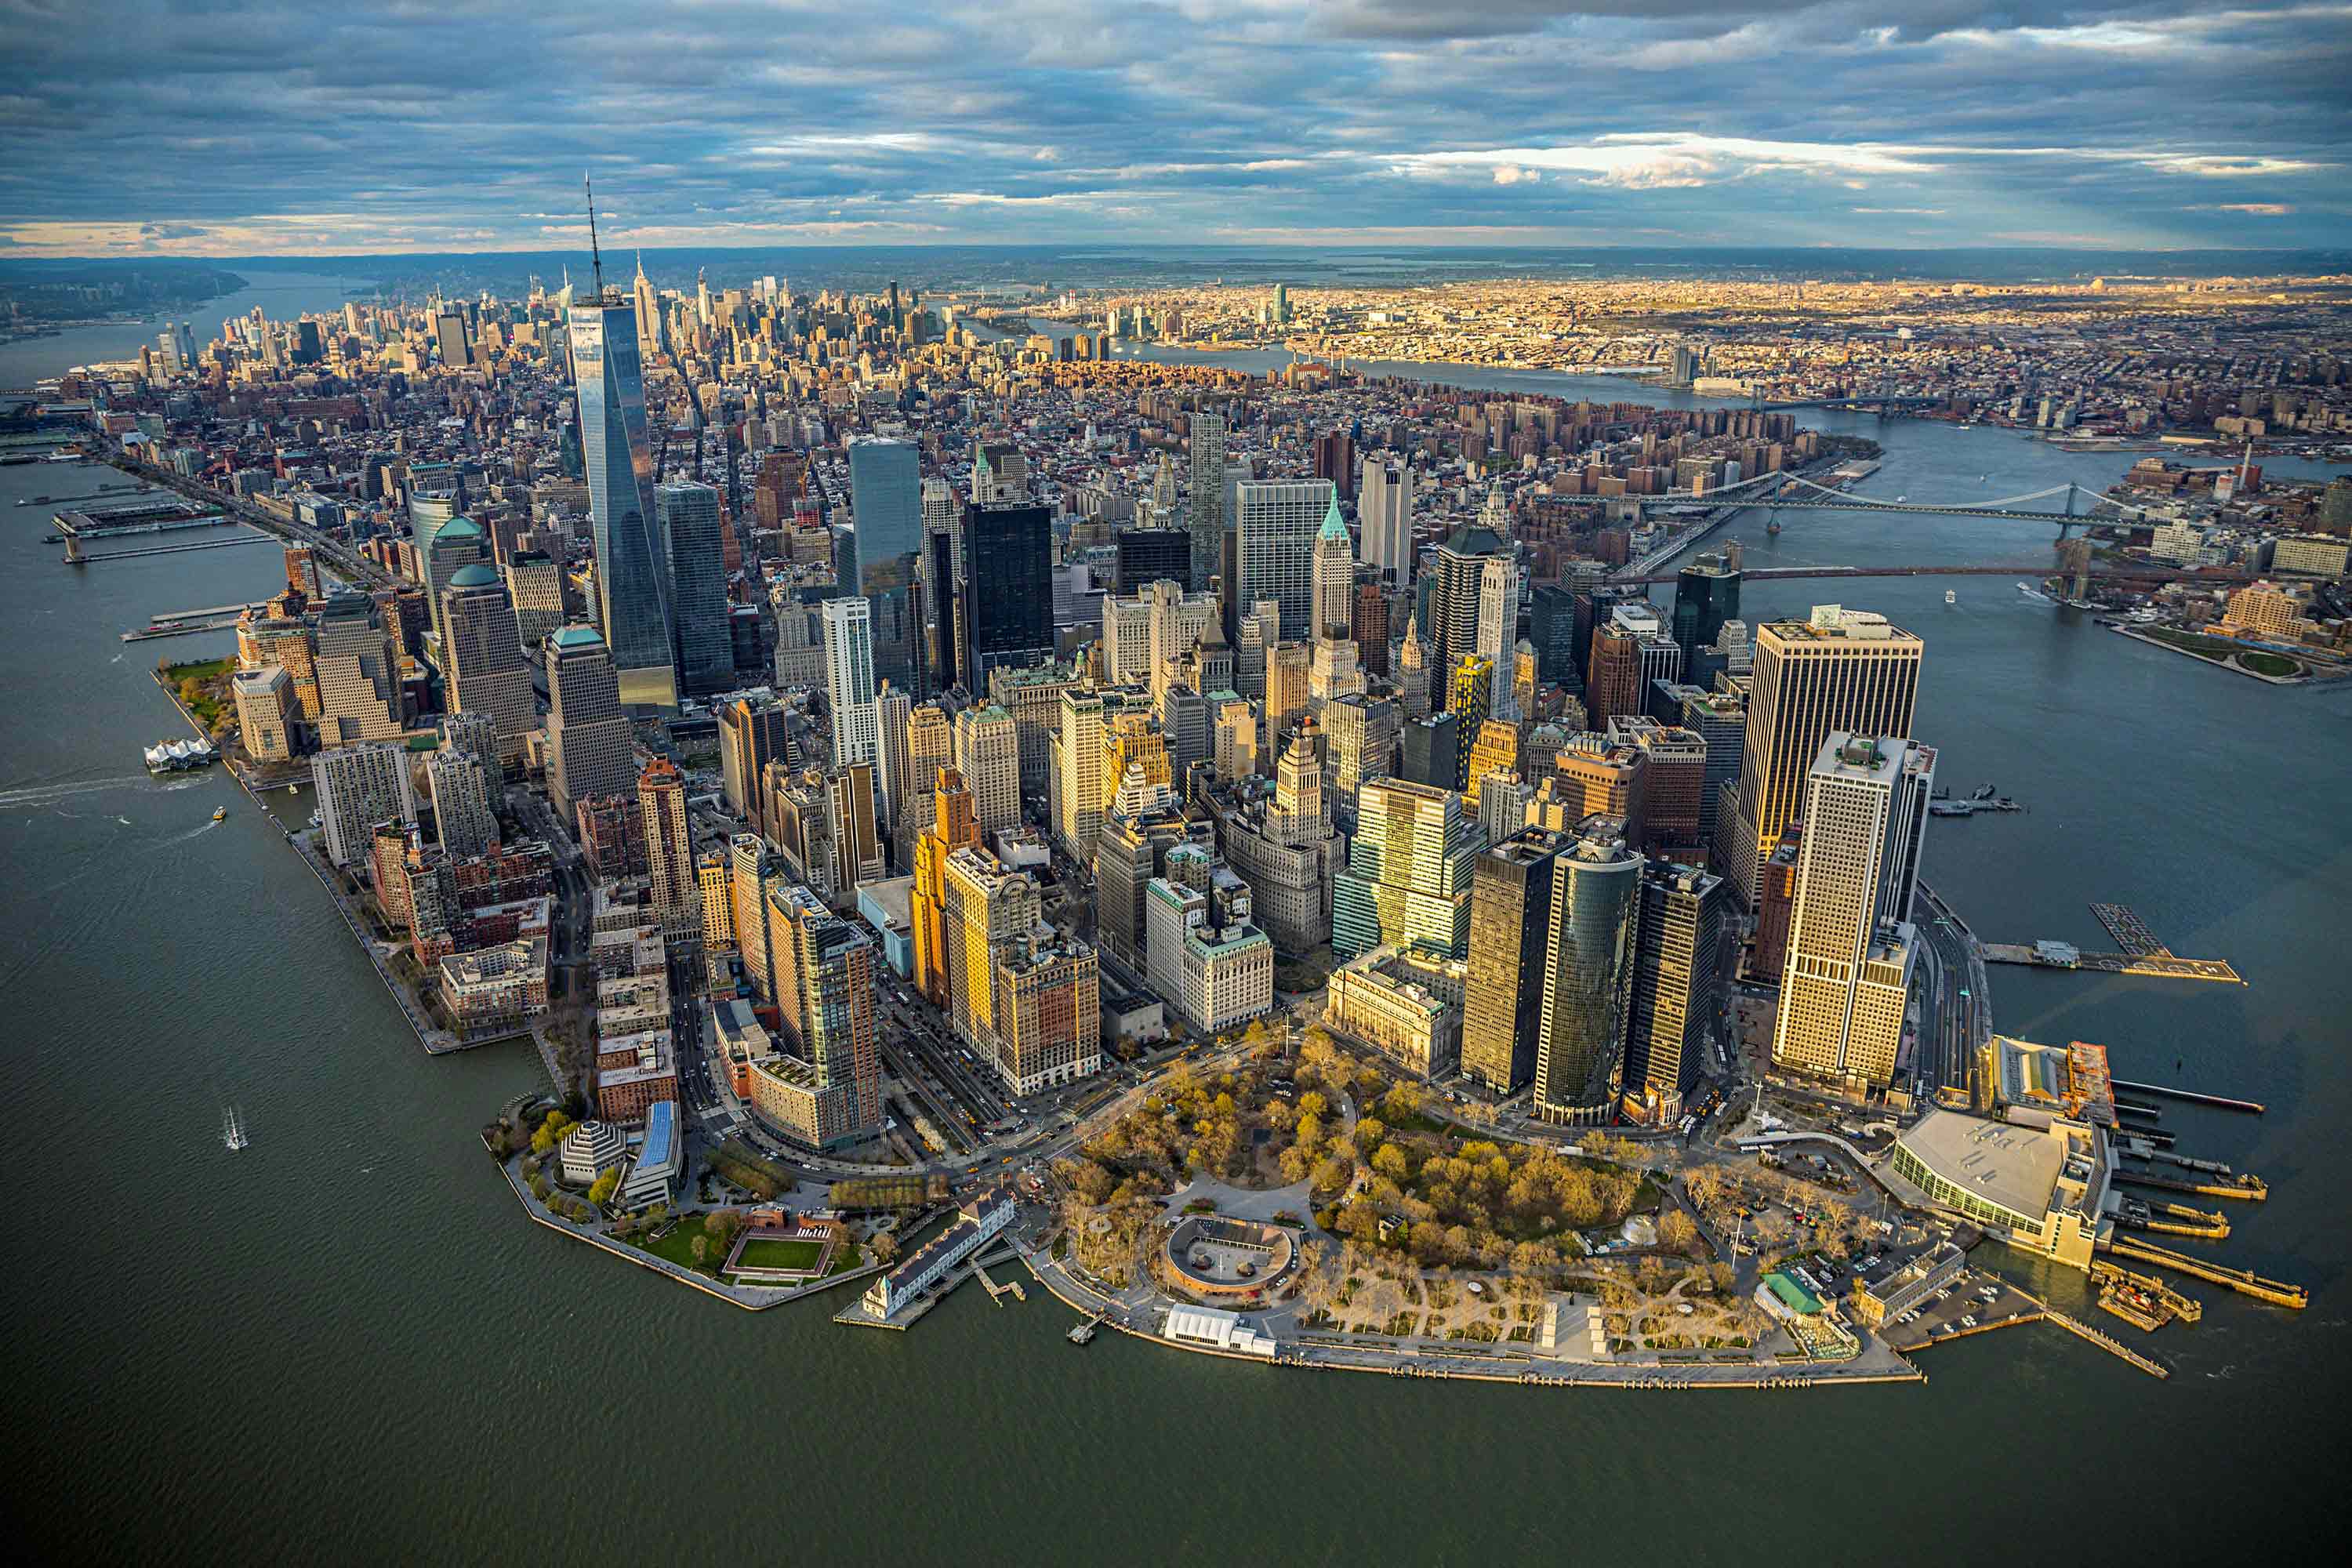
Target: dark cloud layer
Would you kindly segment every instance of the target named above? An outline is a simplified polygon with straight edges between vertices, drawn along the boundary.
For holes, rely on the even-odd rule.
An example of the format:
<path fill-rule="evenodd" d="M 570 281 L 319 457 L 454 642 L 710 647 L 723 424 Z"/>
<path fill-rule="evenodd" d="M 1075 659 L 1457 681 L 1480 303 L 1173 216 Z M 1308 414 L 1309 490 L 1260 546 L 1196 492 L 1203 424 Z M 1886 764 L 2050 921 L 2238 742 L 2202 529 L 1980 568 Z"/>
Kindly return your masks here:
<path fill-rule="evenodd" d="M 1870 0 L 1496 0 L 1454 8 L 1412 0 L 1167 0 L 1114 7 L 1072 0 L 1013 0 L 918 9 L 774 0 L 669 0 L 582 8 L 490 0 L 460 12 L 376 0 L 332 5 L 0 0 L 0 42 L 14 68 L 0 83 L 0 254 L 346 252 L 557 247 L 577 238 L 580 173 L 593 169 L 618 243 L 1339 239 L 1396 243 L 2338 245 L 2352 242 L 2352 3 L 1910 3 L 1896 16 Z"/>

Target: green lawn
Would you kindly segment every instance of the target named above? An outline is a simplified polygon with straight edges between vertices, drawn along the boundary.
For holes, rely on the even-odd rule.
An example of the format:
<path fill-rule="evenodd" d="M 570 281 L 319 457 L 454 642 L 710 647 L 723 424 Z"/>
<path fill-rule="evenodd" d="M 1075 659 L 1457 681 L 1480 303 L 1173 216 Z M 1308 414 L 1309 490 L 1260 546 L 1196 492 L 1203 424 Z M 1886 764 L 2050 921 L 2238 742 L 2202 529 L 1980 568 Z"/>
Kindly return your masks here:
<path fill-rule="evenodd" d="M 755 1237 L 746 1241 L 737 1260 L 740 1267 L 805 1272 L 815 1268 L 823 1256 L 824 1245 L 816 1240 L 794 1237 Z"/>
<path fill-rule="evenodd" d="M 725 1250 L 717 1238 L 708 1237 L 700 1220 L 680 1221 L 658 1240 L 648 1240 L 642 1233 L 628 1239 L 630 1244 L 675 1264 L 715 1278 L 718 1265 L 724 1261 Z M 693 1242 L 696 1237 L 705 1237 L 705 1262 L 697 1265 L 693 1254 Z"/>
<path fill-rule="evenodd" d="M 2275 678 L 2292 677 L 2303 673 L 2304 668 L 2298 661 L 2287 657 L 2261 650 L 2248 650 L 2239 653 L 2239 662 L 2249 670 L 2260 675 Z"/>
<path fill-rule="evenodd" d="M 2239 645 L 2231 640 L 2184 632 L 2168 627 L 2141 627 L 2136 629 L 2143 636 L 2202 658 L 2220 660 L 2239 650 Z"/>

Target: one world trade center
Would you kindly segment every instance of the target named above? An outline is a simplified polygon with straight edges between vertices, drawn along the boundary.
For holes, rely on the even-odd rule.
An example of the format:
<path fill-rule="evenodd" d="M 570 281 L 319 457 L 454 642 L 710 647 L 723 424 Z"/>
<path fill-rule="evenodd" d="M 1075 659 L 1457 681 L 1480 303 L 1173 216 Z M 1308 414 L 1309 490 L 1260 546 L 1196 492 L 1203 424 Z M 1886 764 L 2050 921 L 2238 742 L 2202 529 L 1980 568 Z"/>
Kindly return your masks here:
<path fill-rule="evenodd" d="M 626 706 L 675 707 L 677 700 L 669 584 L 654 509 L 654 476 L 635 306 L 616 289 L 602 291 L 595 303 L 572 307 L 570 321 L 586 477 L 590 494 L 602 628 L 617 672 L 620 701 Z"/>

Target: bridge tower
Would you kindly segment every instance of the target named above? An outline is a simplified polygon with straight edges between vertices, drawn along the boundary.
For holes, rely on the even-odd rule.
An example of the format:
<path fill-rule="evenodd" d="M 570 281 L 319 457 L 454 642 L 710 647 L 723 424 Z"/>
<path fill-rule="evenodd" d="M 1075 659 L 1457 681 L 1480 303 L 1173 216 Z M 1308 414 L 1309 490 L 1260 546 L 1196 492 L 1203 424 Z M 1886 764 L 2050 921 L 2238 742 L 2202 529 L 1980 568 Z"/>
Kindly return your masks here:
<path fill-rule="evenodd" d="M 2071 537 L 2071 520 L 2075 516 L 2075 504 L 2079 487 L 2071 479 L 2067 485 L 2063 510 L 2057 540 L 2062 544 Z"/>
<path fill-rule="evenodd" d="M 2078 601 L 2087 598 L 2088 578 L 2092 542 L 2087 536 L 2062 540 L 2057 547 L 2060 571 L 2067 579 L 2067 596 Z"/>

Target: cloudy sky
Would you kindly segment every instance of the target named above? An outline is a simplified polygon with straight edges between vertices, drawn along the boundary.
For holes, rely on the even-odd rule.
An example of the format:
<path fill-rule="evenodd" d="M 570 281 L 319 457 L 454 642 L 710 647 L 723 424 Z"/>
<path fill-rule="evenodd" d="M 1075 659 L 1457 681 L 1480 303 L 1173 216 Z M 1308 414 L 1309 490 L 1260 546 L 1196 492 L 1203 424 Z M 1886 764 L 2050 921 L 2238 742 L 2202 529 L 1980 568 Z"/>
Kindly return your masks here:
<path fill-rule="evenodd" d="M 2198 5 L 2191 0 L 1591 0 L 1575 8 L 1538 0 L 1003 0 L 926 6 L 782 0 L 268 4 L 215 0 L 0 0 L 0 255 L 336 253 L 557 248 L 581 241 L 580 174 L 594 172 L 609 243 L 643 245 L 1126 241 L 1391 244 L 2341 246 L 2352 240 L 2352 3 Z"/>

